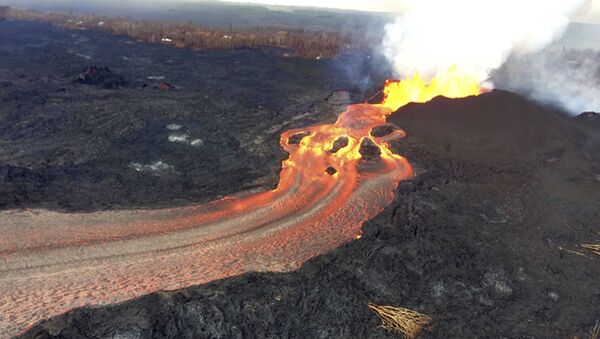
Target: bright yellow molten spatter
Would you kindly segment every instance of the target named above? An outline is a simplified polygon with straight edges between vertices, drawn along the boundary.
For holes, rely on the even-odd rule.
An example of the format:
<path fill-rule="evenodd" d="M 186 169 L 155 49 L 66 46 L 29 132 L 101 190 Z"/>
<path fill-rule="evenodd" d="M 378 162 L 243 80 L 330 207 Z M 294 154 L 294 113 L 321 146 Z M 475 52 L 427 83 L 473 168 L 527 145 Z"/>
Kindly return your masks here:
<path fill-rule="evenodd" d="M 480 82 L 475 78 L 465 73 L 463 73 L 456 67 L 451 67 L 448 71 L 437 74 L 432 80 L 428 82 L 422 79 L 417 72 L 412 78 L 403 79 L 399 81 L 393 80 L 386 81 L 384 91 L 384 98 L 382 106 L 394 111 L 411 102 L 426 102 L 437 96 L 444 96 L 450 98 L 460 98 L 473 95 L 477 95 L 481 93 Z"/>

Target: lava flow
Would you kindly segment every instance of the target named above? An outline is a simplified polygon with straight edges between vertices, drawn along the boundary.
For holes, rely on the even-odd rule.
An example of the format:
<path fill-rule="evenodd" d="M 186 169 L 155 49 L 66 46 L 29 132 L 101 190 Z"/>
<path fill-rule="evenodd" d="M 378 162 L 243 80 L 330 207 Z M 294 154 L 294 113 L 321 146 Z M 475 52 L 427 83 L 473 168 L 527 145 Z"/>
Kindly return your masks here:
<path fill-rule="evenodd" d="M 315 126 L 287 131 L 281 135 L 280 144 L 290 155 L 283 163 L 279 185 L 275 190 L 251 195 L 229 197 L 203 205 L 154 210 L 109 211 L 89 213 L 60 213 L 43 210 L 0 211 L 0 338 L 18 334 L 36 322 L 84 305 L 96 305 L 119 302 L 159 290 L 170 290 L 253 271 L 286 271 L 298 268 L 305 261 L 351 240 L 359 235 L 363 223 L 380 212 L 393 198 L 397 182 L 412 176 L 412 169 L 406 159 L 390 152 L 388 142 L 405 135 L 402 131 L 386 123 L 387 115 L 409 102 L 425 102 L 436 96 L 461 97 L 480 94 L 479 83 L 453 69 L 427 83 L 417 76 L 411 79 L 386 82 L 383 104 L 352 104 L 339 117 L 335 124 Z"/>

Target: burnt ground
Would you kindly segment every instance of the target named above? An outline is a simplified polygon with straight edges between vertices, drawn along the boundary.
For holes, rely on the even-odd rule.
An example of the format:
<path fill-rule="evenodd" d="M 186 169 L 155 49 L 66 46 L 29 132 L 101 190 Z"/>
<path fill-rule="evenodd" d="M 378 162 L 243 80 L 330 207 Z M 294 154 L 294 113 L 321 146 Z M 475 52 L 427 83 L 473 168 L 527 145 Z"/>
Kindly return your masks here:
<path fill-rule="evenodd" d="M 369 85 L 367 77 L 376 74 L 374 63 L 361 56 L 346 57 L 339 60 L 307 60 L 277 57 L 264 52 L 244 50 L 222 51 L 193 51 L 135 42 L 125 37 L 86 31 L 69 31 L 42 24 L 0 20 L 0 209 L 39 207 L 61 210 L 82 211 L 123 208 L 172 206 L 212 200 L 221 196 L 248 189 L 272 187 L 277 183 L 281 160 L 288 156 L 278 145 L 279 135 L 284 130 L 335 118 L 344 105 L 364 97 Z M 375 76 L 373 83 L 381 83 L 383 75 Z"/>
<path fill-rule="evenodd" d="M 396 201 L 377 217 L 365 224 L 363 237 L 308 262 L 298 271 L 290 273 L 254 273 L 170 292 L 159 292 L 114 306 L 78 309 L 35 326 L 23 338 L 237 338 L 292 337 L 379 338 L 395 336 L 378 326 L 379 320 L 367 307 L 368 302 L 406 307 L 431 315 L 433 322 L 431 329 L 422 333 L 425 338 L 557 338 L 588 337 L 592 326 L 600 317 L 600 261 L 572 254 L 559 248 L 581 251 L 577 244 L 600 242 L 600 172 L 598 115 L 588 114 L 575 118 L 568 118 L 549 108 L 540 106 L 508 92 L 497 91 L 480 96 L 454 100 L 439 98 L 425 104 L 410 104 L 392 115 L 389 120 L 407 131 L 408 137 L 394 146 L 410 160 L 418 173 L 414 179 L 399 184 Z M 217 152 L 212 159 L 225 156 Z"/>

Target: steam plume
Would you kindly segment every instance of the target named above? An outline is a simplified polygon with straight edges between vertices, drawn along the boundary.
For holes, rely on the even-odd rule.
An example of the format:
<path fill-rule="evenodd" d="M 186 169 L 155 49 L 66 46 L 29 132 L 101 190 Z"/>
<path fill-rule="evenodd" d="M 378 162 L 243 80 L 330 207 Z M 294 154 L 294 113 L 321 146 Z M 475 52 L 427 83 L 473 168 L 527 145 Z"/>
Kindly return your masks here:
<path fill-rule="evenodd" d="M 492 77 L 494 84 L 501 88 L 523 94 L 535 100 L 559 107 L 572 114 L 576 114 L 587 111 L 597 111 L 600 107 L 600 100 L 598 96 L 600 85 L 600 52 L 589 49 L 565 49 L 559 46 L 550 46 L 542 51 L 524 56 L 511 56 L 502 68 L 494 72 Z"/>
<path fill-rule="evenodd" d="M 587 4 L 590 0 L 407 0 L 407 9 L 400 14 L 395 22 L 387 25 L 383 46 L 385 55 L 392 63 L 398 76 L 402 77 L 411 76 L 416 70 L 423 77 L 428 78 L 455 65 L 462 71 L 482 81 L 489 79 L 491 71 L 501 66 L 511 53 L 526 54 L 540 50 L 564 32 L 569 23 L 569 18 Z"/>

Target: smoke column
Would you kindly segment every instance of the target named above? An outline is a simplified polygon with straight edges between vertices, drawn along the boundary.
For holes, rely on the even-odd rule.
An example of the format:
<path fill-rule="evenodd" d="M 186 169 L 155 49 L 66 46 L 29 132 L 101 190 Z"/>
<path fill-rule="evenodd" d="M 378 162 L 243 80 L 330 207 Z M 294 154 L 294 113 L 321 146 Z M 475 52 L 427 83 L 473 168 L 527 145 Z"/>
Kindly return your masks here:
<path fill-rule="evenodd" d="M 404 78 L 417 72 L 423 77 L 428 79 L 456 64 L 461 71 L 482 81 L 489 79 L 491 71 L 501 66 L 511 53 L 518 54 L 528 54 L 541 49 L 563 33 L 569 24 L 569 18 L 590 2 L 586 0 L 408 0 L 404 11 L 399 14 L 395 22 L 387 25 L 383 46 L 384 53 L 393 65 L 397 76 Z"/>

